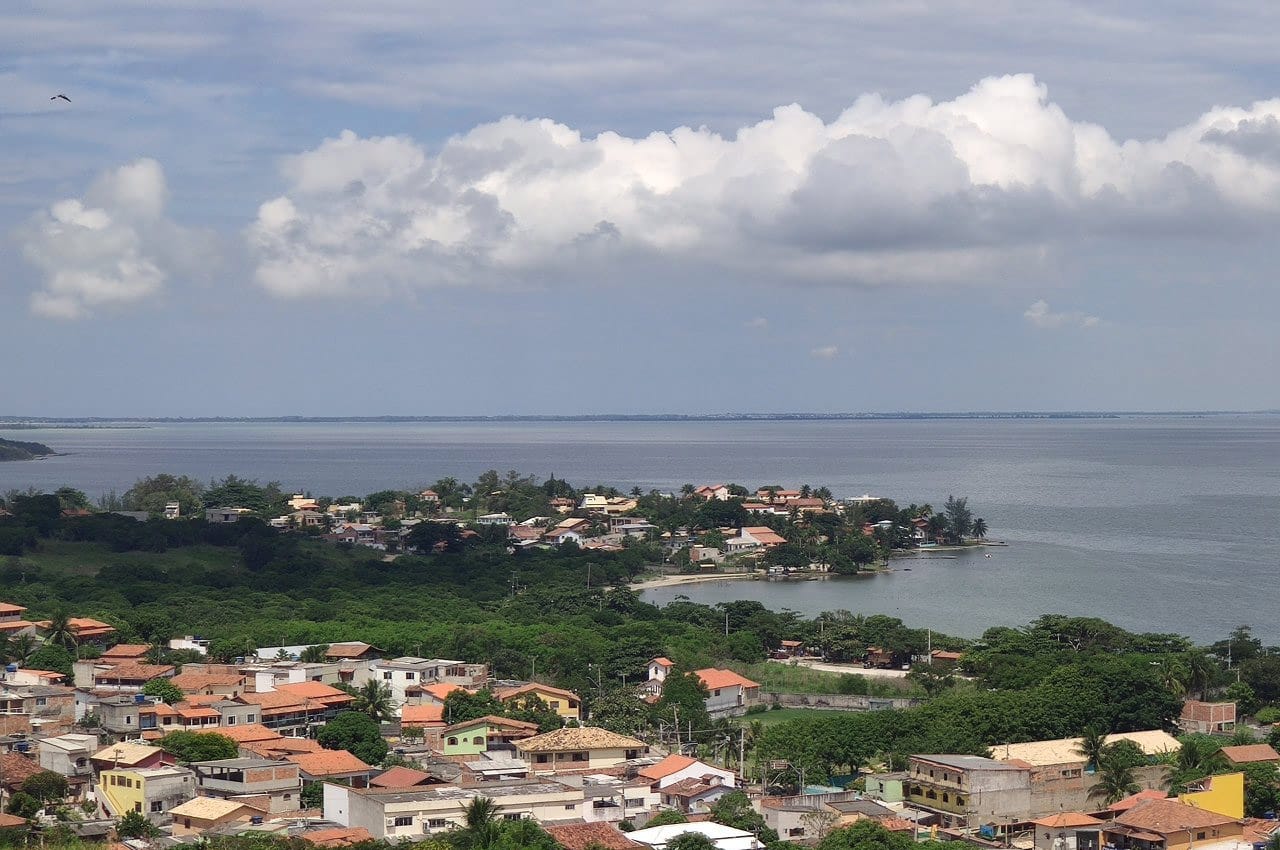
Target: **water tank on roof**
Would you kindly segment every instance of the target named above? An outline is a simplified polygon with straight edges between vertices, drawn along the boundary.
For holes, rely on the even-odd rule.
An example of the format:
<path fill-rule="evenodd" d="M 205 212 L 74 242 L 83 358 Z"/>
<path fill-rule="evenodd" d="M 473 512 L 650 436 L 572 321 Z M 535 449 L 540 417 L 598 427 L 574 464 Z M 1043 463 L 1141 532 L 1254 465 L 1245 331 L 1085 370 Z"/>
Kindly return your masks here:
<path fill-rule="evenodd" d="M 262 824 L 264 820 L 262 816 L 251 816 L 251 823 L 256 825 L 258 824 Z"/>
<path fill-rule="evenodd" d="M 139 693 L 134 696 L 134 700 L 135 704 L 142 705 L 147 704 L 147 695 Z"/>
<path fill-rule="evenodd" d="M 8 663 L 5 668 L 6 672 L 11 673 L 16 673 L 19 668 L 18 664 L 14 663 Z"/>
<path fill-rule="evenodd" d="M 30 743 L 25 741 L 19 741 L 14 744 L 14 748 L 17 752 L 22 753 L 29 752 L 30 748 Z"/>

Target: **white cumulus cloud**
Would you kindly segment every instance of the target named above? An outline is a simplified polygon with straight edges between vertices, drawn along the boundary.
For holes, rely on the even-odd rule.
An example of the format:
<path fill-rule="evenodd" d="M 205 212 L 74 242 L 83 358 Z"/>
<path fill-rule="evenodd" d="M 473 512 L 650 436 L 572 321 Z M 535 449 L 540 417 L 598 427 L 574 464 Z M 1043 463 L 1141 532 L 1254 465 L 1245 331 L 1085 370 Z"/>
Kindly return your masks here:
<path fill-rule="evenodd" d="M 811 349 L 810 356 L 816 359 L 827 360 L 834 359 L 839 353 L 839 348 L 835 345 L 828 345 Z"/>
<path fill-rule="evenodd" d="M 48 318 L 75 319 L 90 315 L 95 308 L 140 301 L 159 294 L 173 270 L 186 265 L 198 248 L 199 237 L 165 218 L 168 191 L 162 167 L 152 159 L 141 159 L 102 174 L 80 198 L 62 199 L 34 216 L 18 234 L 25 258 L 43 274 L 43 287 L 31 295 L 31 311 Z"/>
<path fill-rule="evenodd" d="M 1037 327 L 1044 328 L 1055 328 L 1067 326 L 1078 327 L 1096 327 L 1100 322 L 1099 318 L 1079 311 L 1057 312 L 1052 311 L 1047 301 L 1042 299 L 1033 303 L 1024 313 L 1024 318 Z"/>
<path fill-rule="evenodd" d="M 1033 77 L 1021 75 L 984 79 L 954 101 L 935 102 L 920 94 L 897 102 L 866 94 L 829 122 L 793 104 L 729 137 L 689 126 L 632 139 L 609 131 L 592 137 L 549 119 L 504 118 L 448 139 L 436 152 L 408 137 L 361 137 L 350 130 L 286 160 L 286 193 L 263 203 L 247 234 L 260 285 L 278 296 L 342 295 L 452 285 L 604 280 L 658 266 L 758 279 L 862 284 L 983 282 L 1016 264 L 1044 262 L 1054 249 L 1079 238 L 1161 239 L 1193 232 L 1228 238 L 1280 213 L 1280 99 L 1256 103 L 1248 108 L 1216 107 L 1193 122 L 1152 140 L 1116 140 L 1101 126 L 1071 120 Z"/>

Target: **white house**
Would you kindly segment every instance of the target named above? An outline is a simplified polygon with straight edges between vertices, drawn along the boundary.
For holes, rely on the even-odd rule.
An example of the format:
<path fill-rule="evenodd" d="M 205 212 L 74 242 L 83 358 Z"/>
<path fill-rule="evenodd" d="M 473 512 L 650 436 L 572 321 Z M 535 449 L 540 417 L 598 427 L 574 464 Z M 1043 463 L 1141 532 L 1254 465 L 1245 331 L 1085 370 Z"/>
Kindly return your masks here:
<path fill-rule="evenodd" d="M 688 779 L 700 779 L 710 776 L 718 777 L 722 783 L 732 788 L 735 784 L 735 775 L 732 771 L 717 767 L 688 756 L 673 754 L 652 765 L 639 769 L 638 775 L 650 781 L 655 788 L 662 789 Z"/>

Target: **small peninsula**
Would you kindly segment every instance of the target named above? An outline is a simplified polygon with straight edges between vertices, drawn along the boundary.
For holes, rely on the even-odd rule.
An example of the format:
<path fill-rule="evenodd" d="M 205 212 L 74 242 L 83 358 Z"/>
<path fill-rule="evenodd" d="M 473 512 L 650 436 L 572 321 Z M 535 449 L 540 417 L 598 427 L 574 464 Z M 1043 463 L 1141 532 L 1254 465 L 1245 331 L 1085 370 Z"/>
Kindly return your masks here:
<path fill-rule="evenodd" d="M 46 445 L 36 442 L 17 441 L 0 438 L 0 462 L 9 461 L 32 460 L 57 454 L 54 450 Z"/>

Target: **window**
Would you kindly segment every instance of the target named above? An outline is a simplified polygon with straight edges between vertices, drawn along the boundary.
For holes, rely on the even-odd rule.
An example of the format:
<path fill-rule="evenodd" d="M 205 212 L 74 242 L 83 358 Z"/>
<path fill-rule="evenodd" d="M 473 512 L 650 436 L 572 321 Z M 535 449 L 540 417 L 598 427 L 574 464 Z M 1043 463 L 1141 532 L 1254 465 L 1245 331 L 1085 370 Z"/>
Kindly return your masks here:
<path fill-rule="evenodd" d="M 134 811 L 140 813 L 141 813 L 142 809 L 142 802 L 134 802 Z"/>
<path fill-rule="evenodd" d="M 805 835 L 805 831 L 804 827 L 796 827 L 788 830 L 788 837 L 802 837 Z"/>
<path fill-rule="evenodd" d="M 82 757 L 76 759 L 75 764 L 77 768 L 84 768 L 87 764 L 87 760 Z"/>
<path fill-rule="evenodd" d="M 414 680 L 416 676 L 415 672 L 410 671 L 405 673 L 406 680 Z"/>
<path fill-rule="evenodd" d="M 158 813 L 163 811 L 163 801 L 153 801 L 150 805 L 150 811 L 153 813 Z"/>
<path fill-rule="evenodd" d="M 547 754 L 538 754 L 535 758 L 536 763 L 543 764 L 547 763 L 550 758 Z"/>
<path fill-rule="evenodd" d="M 189 818 L 184 818 L 183 822 L 185 828 L 190 828 L 191 824 L 191 822 Z"/>
<path fill-rule="evenodd" d="M 570 804 L 564 805 L 564 810 L 569 811 L 574 811 L 576 808 L 576 804 Z"/>
<path fill-rule="evenodd" d="M 965 806 L 965 800 L 963 796 L 957 795 L 955 799 L 956 805 L 961 806 Z"/>
<path fill-rule="evenodd" d="M 411 826 L 413 822 L 412 816 L 397 816 L 394 820 L 394 826 L 397 827 Z"/>
<path fill-rule="evenodd" d="M 458 743 L 458 737 L 449 737 L 447 740 L 447 745 L 452 746 L 456 746 Z"/>
<path fill-rule="evenodd" d="M 561 703 L 557 700 L 553 700 L 548 703 L 550 709 L 555 710 L 559 709 Z"/>
<path fill-rule="evenodd" d="M 47 706 L 47 697 L 36 697 L 36 706 Z"/>
<path fill-rule="evenodd" d="M 236 719 L 233 715 L 227 717 L 227 726 L 234 726 L 236 723 Z"/>
<path fill-rule="evenodd" d="M 714 696 L 720 696 L 721 694 L 721 689 L 716 689 L 712 692 Z"/>
<path fill-rule="evenodd" d="M 1205 840 L 1206 836 L 1206 832 L 1201 831 L 1196 833 L 1196 840 Z"/>
<path fill-rule="evenodd" d="M 950 801 L 949 794 L 947 793 L 943 793 L 942 798 L 942 802 L 947 803 L 951 802 Z"/>
<path fill-rule="evenodd" d="M 573 753 L 571 760 L 577 762 L 588 761 L 588 754 L 579 752 L 577 753 Z"/>
<path fill-rule="evenodd" d="M 133 725 L 133 715 L 125 715 L 125 725 Z"/>
<path fill-rule="evenodd" d="M 246 717 L 246 723 L 251 724 L 255 722 L 255 714 L 247 714 Z"/>
<path fill-rule="evenodd" d="M 292 800 L 292 794 L 290 793 L 284 793 L 283 796 L 283 800 L 287 801 Z"/>
<path fill-rule="evenodd" d="M 486 740 L 484 736 L 475 736 L 473 739 L 473 744 L 479 745 L 484 744 Z"/>
<path fill-rule="evenodd" d="M 387 681 L 392 680 L 393 676 L 392 671 L 384 671 L 383 674 L 383 679 Z"/>
<path fill-rule="evenodd" d="M 427 826 L 432 829 L 442 829 L 447 827 L 447 820 L 442 818 L 432 818 L 427 821 Z"/>
<path fill-rule="evenodd" d="M 513 822 L 523 820 L 523 815 L 519 813 L 509 813 L 503 815 L 503 820 L 506 821 Z"/>
<path fill-rule="evenodd" d="M 623 805 L 627 808 L 639 808 L 644 806 L 645 802 L 644 798 L 626 798 Z"/>

